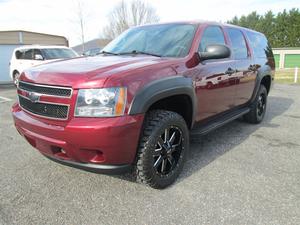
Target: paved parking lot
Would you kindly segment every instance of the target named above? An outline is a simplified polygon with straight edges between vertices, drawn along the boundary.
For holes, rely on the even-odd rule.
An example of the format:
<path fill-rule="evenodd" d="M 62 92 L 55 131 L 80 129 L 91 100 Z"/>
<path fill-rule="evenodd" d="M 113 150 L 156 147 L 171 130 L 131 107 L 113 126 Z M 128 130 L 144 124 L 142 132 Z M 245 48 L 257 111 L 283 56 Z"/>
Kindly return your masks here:
<path fill-rule="evenodd" d="M 44 224 L 106 224 L 190 224 L 284 224 L 300 224 L 300 86 L 286 85 L 276 85 L 270 94 L 267 114 L 263 123 L 259 125 L 250 125 L 240 121 L 235 121 L 191 143 L 191 149 L 189 159 L 179 180 L 172 186 L 165 190 L 155 190 L 133 182 L 129 176 L 109 176 L 94 174 L 63 166 L 50 161 L 42 156 L 19 136 L 14 128 L 10 112 L 11 101 L 6 98 L 15 99 L 15 90 L 0 88 L 0 110 L 0 224 Z"/>

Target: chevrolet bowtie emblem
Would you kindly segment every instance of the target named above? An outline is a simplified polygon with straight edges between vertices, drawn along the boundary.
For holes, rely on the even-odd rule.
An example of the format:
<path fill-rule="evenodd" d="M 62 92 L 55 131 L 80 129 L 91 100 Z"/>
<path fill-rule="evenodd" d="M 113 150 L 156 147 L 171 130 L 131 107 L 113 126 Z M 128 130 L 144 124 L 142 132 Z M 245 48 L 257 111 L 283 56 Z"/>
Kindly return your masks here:
<path fill-rule="evenodd" d="M 33 92 L 28 92 L 28 97 L 30 101 L 34 103 L 38 102 L 40 98 L 40 94 Z"/>

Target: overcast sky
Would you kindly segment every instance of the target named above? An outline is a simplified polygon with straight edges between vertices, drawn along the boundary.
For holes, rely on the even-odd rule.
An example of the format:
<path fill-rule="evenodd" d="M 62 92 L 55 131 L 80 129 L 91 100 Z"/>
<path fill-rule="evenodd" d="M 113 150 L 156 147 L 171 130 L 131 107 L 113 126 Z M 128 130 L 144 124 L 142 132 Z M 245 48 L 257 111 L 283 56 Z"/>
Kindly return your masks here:
<path fill-rule="evenodd" d="M 78 22 L 76 22 L 76 0 L 0 0 L 0 30 L 10 30 L 19 29 L 53 34 L 62 35 L 68 38 L 71 46 L 73 46 L 80 43 L 80 28 Z M 161 22 L 198 19 L 218 21 L 224 22 L 234 17 L 235 15 L 240 16 L 254 11 L 263 14 L 269 10 L 277 13 L 285 9 L 300 8 L 300 0 L 249 0 L 245 1 L 241 0 L 145 0 L 155 7 L 160 18 Z M 86 40 L 91 40 L 100 36 L 102 28 L 107 24 L 107 15 L 120 0 L 82 0 L 87 15 L 86 20 Z"/>

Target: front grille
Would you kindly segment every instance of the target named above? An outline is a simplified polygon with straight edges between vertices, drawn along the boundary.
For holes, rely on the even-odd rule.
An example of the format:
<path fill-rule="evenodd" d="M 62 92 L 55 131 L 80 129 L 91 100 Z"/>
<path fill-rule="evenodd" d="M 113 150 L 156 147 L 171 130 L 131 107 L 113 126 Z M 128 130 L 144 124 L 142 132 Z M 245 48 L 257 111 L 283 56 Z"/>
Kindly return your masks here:
<path fill-rule="evenodd" d="M 68 106 L 64 105 L 58 105 L 49 103 L 37 102 L 33 102 L 26 98 L 19 95 L 19 103 L 22 108 L 34 114 L 36 114 L 45 117 L 59 119 L 67 119 L 68 115 L 68 110 L 69 110 Z"/>
<path fill-rule="evenodd" d="M 70 97 L 72 93 L 72 89 L 70 88 L 60 87 L 44 86 L 46 85 L 33 84 L 25 82 L 20 81 L 19 84 L 18 88 L 26 91 L 38 93 L 48 95 L 50 95 L 62 97 Z"/>

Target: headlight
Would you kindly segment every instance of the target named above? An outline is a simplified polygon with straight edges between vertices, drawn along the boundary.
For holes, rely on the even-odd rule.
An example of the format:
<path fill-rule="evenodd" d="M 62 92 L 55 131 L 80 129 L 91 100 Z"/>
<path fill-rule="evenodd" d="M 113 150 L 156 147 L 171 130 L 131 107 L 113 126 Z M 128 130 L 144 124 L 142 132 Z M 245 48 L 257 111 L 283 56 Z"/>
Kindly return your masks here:
<path fill-rule="evenodd" d="M 80 117 L 107 117 L 120 116 L 124 114 L 124 112 L 126 101 L 126 88 L 123 87 L 119 88 L 114 88 L 92 89 L 80 89 L 78 93 L 75 111 L 75 116 Z"/>

